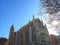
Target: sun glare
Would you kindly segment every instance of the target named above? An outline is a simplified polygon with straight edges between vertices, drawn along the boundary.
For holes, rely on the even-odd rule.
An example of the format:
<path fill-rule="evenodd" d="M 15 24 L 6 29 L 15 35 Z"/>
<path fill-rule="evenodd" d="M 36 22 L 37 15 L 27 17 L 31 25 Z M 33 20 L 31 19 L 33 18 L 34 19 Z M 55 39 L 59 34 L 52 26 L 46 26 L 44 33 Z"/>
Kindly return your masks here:
<path fill-rule="evenodd" d="M 59 24 L 59 22 L 55 20 L 51 23 L 55 26 Z"/>
<path fill-rule="evenodd" d="M 58 36 L 59 35 L 53 26 L 52 28 L 52 25 L 48 24 L 47 24 L 48 31 L 50 35 L 53 34 L 53 35 L 57 35 Z M 56 21 L 54 21 L 53 24 L 57 25 L 59 23 Z"/>
<path fill-rule="evenodd" d="M 58 32 L 53 29 L 55 28 L 48 28 L 49 33 L 51 36 L 51 34 L 59 36 L 58 35 L 60 34 L 56 33 Z"/>

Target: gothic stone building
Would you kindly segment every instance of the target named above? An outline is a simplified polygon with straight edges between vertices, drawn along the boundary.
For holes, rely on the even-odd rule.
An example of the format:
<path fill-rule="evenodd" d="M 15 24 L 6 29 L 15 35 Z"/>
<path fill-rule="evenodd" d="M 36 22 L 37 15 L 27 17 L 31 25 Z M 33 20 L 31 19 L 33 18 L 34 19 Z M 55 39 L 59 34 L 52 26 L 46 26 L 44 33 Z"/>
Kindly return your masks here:
<path fill-rule="evenodd" d="M 28 21 L 30 22 L 21 28 L 16 32 L 14 32 L 14 29 L 13 24 L 10 29 L 9 41 L 9 45 L 52 45 L 50 43 L 49 34 L 47 30 L 46 25 L 43 25 L 43 21 L 41 21 L 37 18 L 36 20 L 33 16 L 33 20 L 32 21 Z"/>

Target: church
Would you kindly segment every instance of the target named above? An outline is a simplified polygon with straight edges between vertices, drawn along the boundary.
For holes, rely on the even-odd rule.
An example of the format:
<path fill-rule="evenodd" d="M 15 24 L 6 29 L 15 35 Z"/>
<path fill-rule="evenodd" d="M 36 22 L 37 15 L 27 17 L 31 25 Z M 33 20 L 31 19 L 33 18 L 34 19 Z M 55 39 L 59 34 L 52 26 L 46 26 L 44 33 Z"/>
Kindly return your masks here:
<path fill-rule="evenodd" d="M 51 45 L 48 31 L 46 25 L 43 25 L 43 21 L 38 18 L 34 18 L 34 15 L 32 21 L 30 21 L 25 25 L 19 29 L 19 30 L 15 32 L 14 30 L 14 26 L 13 25 L 10 27 L 9 40 L 9 44 L 7 45 Z"/>

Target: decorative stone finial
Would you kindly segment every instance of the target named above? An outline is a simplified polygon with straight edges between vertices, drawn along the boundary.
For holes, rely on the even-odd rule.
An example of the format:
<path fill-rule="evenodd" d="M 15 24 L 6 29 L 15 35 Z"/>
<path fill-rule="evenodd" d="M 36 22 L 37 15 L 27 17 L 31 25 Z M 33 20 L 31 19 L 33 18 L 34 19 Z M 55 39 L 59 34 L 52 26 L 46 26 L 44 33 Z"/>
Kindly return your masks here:
<path fill-rule="evenodd" d="M 34 18 L 34 13 L 33 15 L 33 20 Z"/>
<path fill-rule="evenodd" d="M 11 27 L 12 28 L 14 28 L 13 23 Z"/>

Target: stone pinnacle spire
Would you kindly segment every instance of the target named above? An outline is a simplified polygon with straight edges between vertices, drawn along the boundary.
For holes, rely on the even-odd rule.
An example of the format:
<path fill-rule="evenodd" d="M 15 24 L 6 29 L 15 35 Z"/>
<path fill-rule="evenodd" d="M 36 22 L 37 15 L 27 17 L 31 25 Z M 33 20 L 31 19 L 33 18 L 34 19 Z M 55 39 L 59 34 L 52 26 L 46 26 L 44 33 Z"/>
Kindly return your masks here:
<path fill-rule="evenodd" d="M 33 15 L 33 19 L 35 19 L 34 14 Z"/>
<path fill-rule="evenodd" d="M 14 28 L 13 23 L 11 27 L 10 26 L 10 31 L 14 31 Z"/>

